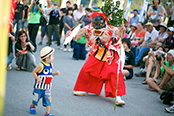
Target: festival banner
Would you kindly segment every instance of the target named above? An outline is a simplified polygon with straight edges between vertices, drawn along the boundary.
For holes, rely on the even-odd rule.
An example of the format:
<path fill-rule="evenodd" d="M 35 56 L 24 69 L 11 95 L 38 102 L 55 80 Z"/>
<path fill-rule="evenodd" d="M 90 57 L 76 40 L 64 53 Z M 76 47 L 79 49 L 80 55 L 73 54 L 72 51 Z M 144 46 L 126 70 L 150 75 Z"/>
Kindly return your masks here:
<path fill-rule="evenodd" d="M 145 14 L 147 11 L 148 4 L 148 0 L 144 0 L 144 1 L 143 5 L 141 9 L 139 21 L 142 22 L 146 21 L 145 20 Z"/>
<path fill-rule="evenodd" d="M 131 4 L 132 0 L 128 0 L 127 2 L 127 6 L 126 6 L 124 14 L 124 17 L 127 21 L 128 14 Z"/>

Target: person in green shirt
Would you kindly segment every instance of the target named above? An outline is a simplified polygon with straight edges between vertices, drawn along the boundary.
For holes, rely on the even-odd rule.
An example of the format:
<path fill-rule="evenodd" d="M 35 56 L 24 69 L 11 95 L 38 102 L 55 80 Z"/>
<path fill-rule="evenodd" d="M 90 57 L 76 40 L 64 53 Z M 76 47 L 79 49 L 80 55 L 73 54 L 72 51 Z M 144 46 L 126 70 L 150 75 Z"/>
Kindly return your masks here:
<path fill-rule="evenodd" d="M 164 63 L 164 58 L 161 57 L 161 61 L 158 61 L 157 63 L 158 67 L 157 65 L 157 70 L 161 69 L 160 70 L 160 76 L 159 76 L 160 78 L 159 79 L 155 78 L 150 78 L 146 79 L 147 82 L 149 86 L 149 89 L 153 91 L 158 91 L 161 95 L 164 91 L 165 90 L 166 90 L 170 88 L 174 88 L 174 50 L 170 50 L 167 55 L 166 57 L 166 61 Z M 159 67 L 160 66 L 162 67 Z"/>
<path fill-rule="evenodd" d="M 86 39 L 84 35 L 83 34 L 78 42 L 76 38 L 72 45 L 73 47 L 73 59 L 77 60 L 82 59 L 80 60 L 85 60 L 86 58 L 86 46 L 85 48 L 86 44 Z"/>
<path fill-rule="evenodd" d="M 35 47 L 36 48 L 37 48 L 36 43 L 36 38 L 40 24 L 40 18 L 42 15 L 43 13 L 44 15 L 44 6 L 41 4 L 37 2 L 37 4 L 35 0 L 33 0 L 28 10 L 29 14 L 30 12 L 29 22 L 28 20 L 28 25 L 29 37 L 30 39 L 33 43 Z"/>

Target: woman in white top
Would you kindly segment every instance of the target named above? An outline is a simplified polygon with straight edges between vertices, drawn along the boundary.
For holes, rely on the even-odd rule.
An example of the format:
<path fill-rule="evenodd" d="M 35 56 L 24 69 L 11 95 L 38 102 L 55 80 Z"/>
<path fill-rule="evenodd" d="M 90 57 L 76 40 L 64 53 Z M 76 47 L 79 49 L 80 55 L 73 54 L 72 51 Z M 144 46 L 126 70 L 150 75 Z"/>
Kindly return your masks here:
<path fill-rule="evenodd" d="M 136 23 L 132 23 L 134 24 L 130 25 L 131 30 L 128 36 L 128 37 L 130 40 L 131 42 L 135 36 L 135 32 L 137 28 L 137 24 Z"/>
<path fill-rule="evenodd" d="M 155 38 L 155 41 L 162 42 L 163 44 L 168 36 L 167 31 L 166 33 L 167 28 L 167 24 L 163 22 L 161 22 L 159 26 L 159 30 L 160 28 L 158 35 L 159 36 Z"/>

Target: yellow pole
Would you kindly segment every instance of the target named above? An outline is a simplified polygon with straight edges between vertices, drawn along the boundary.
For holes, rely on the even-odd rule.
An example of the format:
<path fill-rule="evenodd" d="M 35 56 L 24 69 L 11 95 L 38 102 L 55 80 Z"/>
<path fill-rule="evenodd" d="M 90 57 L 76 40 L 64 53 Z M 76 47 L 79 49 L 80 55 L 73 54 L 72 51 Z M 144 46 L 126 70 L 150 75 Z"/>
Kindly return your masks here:
<path fill-rule="evenodd" d="M 3 114 L 3 109 L 5 94 L 6 77 L 6 68 L 7 62 L 6 64 L 7 54 L 7 48 L 8 38 L 7 40 L 8 36 L 8 23 L 10 15 L 11 1 L 12 0 L 0 0 L 0 116 L 4 115 Z"/>

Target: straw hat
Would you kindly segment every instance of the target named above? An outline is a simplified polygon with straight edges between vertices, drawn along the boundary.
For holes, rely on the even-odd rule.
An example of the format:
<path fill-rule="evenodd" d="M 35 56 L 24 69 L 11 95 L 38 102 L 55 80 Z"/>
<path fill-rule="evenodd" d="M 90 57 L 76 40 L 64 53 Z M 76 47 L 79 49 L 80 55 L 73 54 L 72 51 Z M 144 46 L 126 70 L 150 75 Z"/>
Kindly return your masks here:
<path fill-rule="evenodd" d="M 55 49 L 48 46 L 47 46 L 43 48 L 42 48 L 40 52 L 40 56 L 42 60 L 44 59 L 53 53 L 54 53 Z"/>
<path fill-rule="evenodd" d="M 146 23 L 146 26 L 152 26 L 154 25 L 150 22 Z"/>

